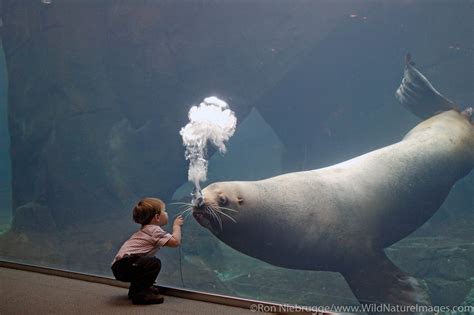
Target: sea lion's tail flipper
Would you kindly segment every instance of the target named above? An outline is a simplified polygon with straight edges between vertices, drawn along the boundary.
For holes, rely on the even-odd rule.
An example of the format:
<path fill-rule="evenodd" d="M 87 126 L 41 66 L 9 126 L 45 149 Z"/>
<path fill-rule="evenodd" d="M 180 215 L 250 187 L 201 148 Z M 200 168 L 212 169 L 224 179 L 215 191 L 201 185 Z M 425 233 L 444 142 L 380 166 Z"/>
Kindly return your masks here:
<path fill-rule="evenodd" d="M 415 68 L 414 64 L 411 60 L 411 55 L 407 53 L 404 74 L 400 87 L 396 91 L 395 95 L 399 102 L 411 112 L 420 118 L 425 119 L 440 111 L 455 109 L 458 107 L 453 102 L 446 98 L 438 92 L 421 72 Z"/>
<path fill-rule="evenodd" d="M 364 259 L 365 263 L 356 263 L 354 266 L 342 273 L 353 292 L 363 306 L 367 307 L 368 313 L 391 313 L 388 309 L 380 311 L 382 307 L 396 306 L 397 305 L 405 307 L 417 305 L 420 306 L 427 306 L 431 304 L 427 293 L 420 284 L 417 279 L 396 267 L 382 252 Z"/>

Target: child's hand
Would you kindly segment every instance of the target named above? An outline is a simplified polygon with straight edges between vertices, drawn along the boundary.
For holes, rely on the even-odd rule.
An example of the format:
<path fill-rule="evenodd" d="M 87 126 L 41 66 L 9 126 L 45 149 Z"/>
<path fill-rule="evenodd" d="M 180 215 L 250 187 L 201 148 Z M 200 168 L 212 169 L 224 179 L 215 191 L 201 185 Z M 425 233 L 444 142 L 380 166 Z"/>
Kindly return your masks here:
<path fill-rule="evenodd" d="M 174 226 L 179 226 L 183 225 L 184 221 L 183 217 L 180 214 L 179 216 L 175 218 L 173 225 Z"/>

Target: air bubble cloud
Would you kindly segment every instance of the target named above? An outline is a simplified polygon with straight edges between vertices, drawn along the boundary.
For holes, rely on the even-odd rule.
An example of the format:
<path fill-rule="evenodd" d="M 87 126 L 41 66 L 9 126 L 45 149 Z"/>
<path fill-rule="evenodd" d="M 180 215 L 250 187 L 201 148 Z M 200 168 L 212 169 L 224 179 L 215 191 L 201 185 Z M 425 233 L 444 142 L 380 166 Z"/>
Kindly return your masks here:
<path fill-rule="evenodd" d="M 200 182 L 204 182 L 207 178 L 208 162 L 206 158 L 206 147 L 209 142 L 218 149 L 223 155 L 226 151 L 225 144 L 235 132 L 237 120 L 233 111 L 230 110 L 228 104 L 224 101 L 214 96 L 205 98 L 198 106 L 193 106 L 188 112 L 189 123 L 179 131 L 183 140 L 183 144 L 186 148 L 185 157 L 189 161 L 188 180 L 195 185 L 196 191 L 200 192 Z"/>

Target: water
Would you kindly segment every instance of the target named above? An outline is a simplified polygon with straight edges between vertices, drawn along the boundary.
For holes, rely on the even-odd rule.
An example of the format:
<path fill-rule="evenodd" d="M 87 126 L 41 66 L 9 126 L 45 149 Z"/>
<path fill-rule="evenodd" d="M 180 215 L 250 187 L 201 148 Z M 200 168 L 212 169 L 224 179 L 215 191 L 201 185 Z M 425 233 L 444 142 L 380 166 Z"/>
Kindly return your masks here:
<path fill-rule="evenodd" d="M 156 196 L 167 202 L 171 218 L 181 210 L 170 202 L 191 202 L 192 184 L 188 184 L 188 164 L 179 130 L 188 123 L 189 108 L 212 94 L 228 103 L 238 120 L 235 134 L 229 139 L 225 156 L 209 146 L 206 156 L 209 161 L 207 179 L 202 186 L 218 181 L 257 180 L 285 173 L 327 167 L 398 141 L 421 120 L 404 109 L 393 96 L 402 78 L 405 54 L 410 52 L 417 66 L 440 92 L 461 106 L 471 105 L 474 98 L 472 1 L 349 1 L 201 2 L 137 1 L 30 1 L 19 6 L 13 1 L 2 1 L 3 49 L 1 72 L 8 68 L 8 85 L 0 80 L 0 233 L 11 230 L 1 237 L 0 255 L 4 259 L 112 277 L 109 265 L 121 243 L 138 228 L 131 220 L 131 207 L 143 196 Z M 160 284 L 275 302 L 309 305 L 355 305 L 359 303 L 341 274 L 336 272 L 293 270 L 274 266 L 236 251 L 218 239 L 189 216 L 183 227 L 183 246 L 178 250 L 164 247 L 158 254 L 164 265 L 158 279 Z M 385 250 L 395 265 L 425 282 L 434 305 L 472 304 L 474 196 L 473 172 L 457 182 L 438 212 L 416 232 Z M 273 231 L 261 230 L 261 238 Z M 248 242 L 249 249 L 258 245 Z M 12 213 L 15 223 L 10 227 Z"/>

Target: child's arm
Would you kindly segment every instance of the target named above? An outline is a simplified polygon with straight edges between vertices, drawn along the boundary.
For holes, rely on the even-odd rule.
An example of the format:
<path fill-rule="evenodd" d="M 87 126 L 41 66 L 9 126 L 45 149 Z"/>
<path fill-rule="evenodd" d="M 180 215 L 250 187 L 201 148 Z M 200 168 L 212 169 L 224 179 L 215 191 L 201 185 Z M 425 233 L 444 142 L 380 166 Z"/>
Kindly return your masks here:
<path fill-rule="evenodd" d="M 181 243 L 181 225 L 183 224 L 183 220 L 182 216 L 178 216 L 174 221 L 173 226 L 173 231 L 172 236 L 164 246 L 171 247 L 178 247 Z"/>

